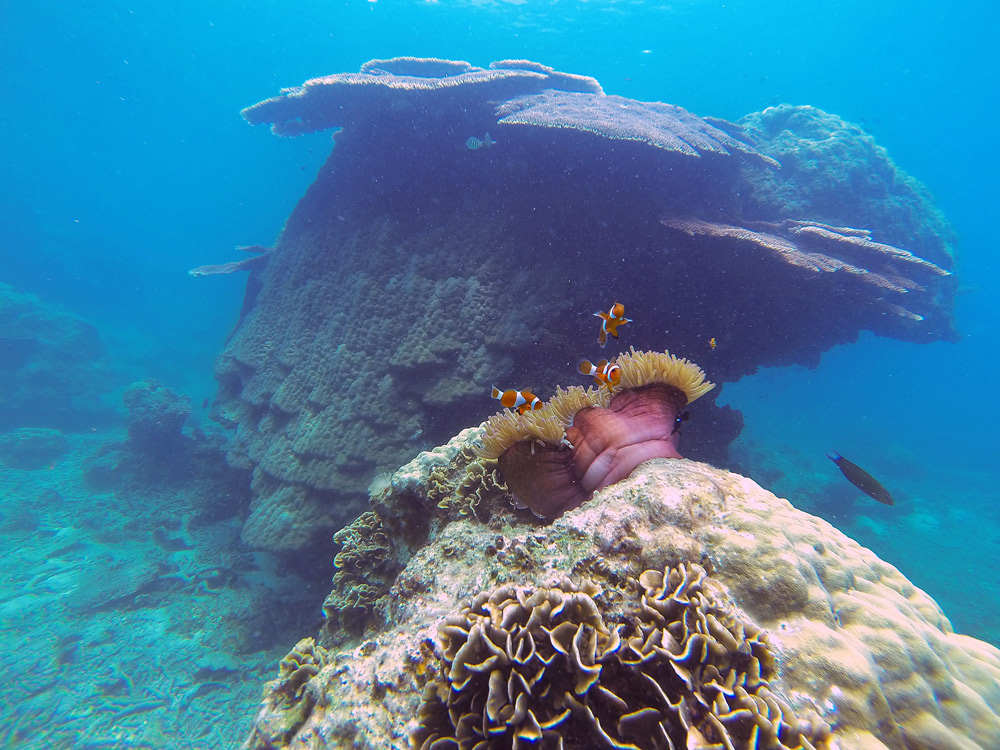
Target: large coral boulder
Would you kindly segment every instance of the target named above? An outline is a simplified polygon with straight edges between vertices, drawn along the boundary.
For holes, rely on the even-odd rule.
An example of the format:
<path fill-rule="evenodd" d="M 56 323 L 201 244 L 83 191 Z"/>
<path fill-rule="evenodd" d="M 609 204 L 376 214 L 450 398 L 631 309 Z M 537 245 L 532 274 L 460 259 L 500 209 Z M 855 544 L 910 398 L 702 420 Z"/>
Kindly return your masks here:
<path fill-rule="evenodd" d="M 459 471 L 474 430 L 435 453 L 425 454 L 379 485 L 373 505 L 377 512 L 394 508 L 439 519 L 424 526 L 425 542 L 383 523 L 381 556 L 394 555 L 402 569 L 391 582 L 373 581 L 382 591 L 361 638 L 327 648 L 305 638 L 282 664 L 280 678 L 271 684 L 247 747 L 307 747 L 320 736 L 330 748 L 457 747 L 447 738 L 492 731 L 487 747 L 511 747 L 512 732 L 553 742 L 564 732 L 569 747 L 608 747 L 605 735 L 632 736 L 632 747 L 667 747 L 644 738 L 652 726 L 680 747 L 720 747 L 718 733 L 729 732 L 736 747 L 771 736 L 769 747 L 835 747 L 843 749 L 1000 748 L 1000 650 L 955 632 L 936 603 L 893 567 L 822 520 L 794 508 L 747 478 L 692 461 L 656 459 L 641 465 L 630 478 L 596 494 L 593 500 L 546 526 L 503 511 L 445 522 L 434 508 L 451 507 L 439 498 L 449 466 Z M 657 683 L 667 700 L 659 709 L 634 703 L 659 700 L 629 683 L 631 671 L 638 680 Z M 557 687 L 526 691 L 519 668 L 533 684 Z M 674 667 L 654 675 L 657 658 Z M 593 717 L 618 712 L 618 724 Z M 513 634 L 504 645 L 496 635 L 505 629 Z M 544 659 L 544 668 L 517 667 Z"/>

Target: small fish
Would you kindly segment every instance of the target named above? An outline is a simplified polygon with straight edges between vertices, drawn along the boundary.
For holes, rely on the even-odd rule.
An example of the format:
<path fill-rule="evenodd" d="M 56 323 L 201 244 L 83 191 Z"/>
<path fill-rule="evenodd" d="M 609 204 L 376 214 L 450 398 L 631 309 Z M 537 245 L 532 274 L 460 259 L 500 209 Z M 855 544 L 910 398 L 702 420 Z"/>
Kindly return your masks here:
<path fill-rule="evenodd" d="M 717 342 L 715 337 L 711 337 L 713 338 L 710 338 L 708 343 L 710 347 L 711 350 L 715 350 L 716 346 L 717 346 Z"/>
<path fill-rule="evenodd" d="M 542 408 L 542 403 L 538 397 L 528 391 L 509 390 L 501 391 L 494 386 L 491 394 L 492 398 L 499 400 L 504 407 L 511 408 L 516 408 L 519 414 L 523 414 L 527 411 Z"/>
<path fill-rule="evenodd" d="M 674 425 L 670 435 L 677 433 L 680 429 L 684 422 L 688 421 L 690 417 L 689 411 L 684 411 L 676 416 Z"/>
<path fill-rule="evenodd" d="M 595 364 L 585 359 L 580 362 L 578 367 L 580 372 L 585 375 L 593 377 L 596 385 L 613 388 L 619 384 L 621 380 L 621 368 L 616 364 L 612 363 L 607 360 L 602 360 Z"/>
<path fill-rule="evenodd" d="M 861 468 L 834 452 L 827 455 L 840 469 L 846 479 L 863 492 L 879 502 L 890 506 L 894 505 L 894 500 L 888 491 L 873 477 Z"/>
<path fill-rule="evenodd" d="M 481 148 L 489 149 L 497 143 L 492 138 L 487 130 L 482 140 L 475 136 L 470 136 L 466 141 L 466 147 L 470 150 L 477 150 Z"/>
<path fill-rule="evenodd" d="M 603 312 L 597 312 L 593 314 L 602 320 L 599 336 L 599 345 L 603 348 L 606 344 L 608 334 L 614 338 L 618 339 L 618 327 L 633 321 L 624 316 L 624 304 L 616 302 L 607 313 Z"/>

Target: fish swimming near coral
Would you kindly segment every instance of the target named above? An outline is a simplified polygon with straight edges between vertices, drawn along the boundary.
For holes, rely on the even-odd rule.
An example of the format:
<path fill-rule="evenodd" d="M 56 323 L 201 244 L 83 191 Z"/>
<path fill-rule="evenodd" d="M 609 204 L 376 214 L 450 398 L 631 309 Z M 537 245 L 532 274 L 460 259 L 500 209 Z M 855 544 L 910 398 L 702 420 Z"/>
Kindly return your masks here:
<path fill-rule="evenodd" d="M 609 388 L 613 388 L 619 384 L 621 380 L 621 368 L 617 365 L 605 359 L 595 364 L 584 358 L 579 364 L 579 371 L 583 374 L 594 378 L 595 384 L 599 386 L 605 386 Z"/>
<path fill-rule="evenodd" d="M 542 404 L 541 400 L 529 391 L 520 391 L 511 389 L 505 391 L 501 391 L 494 386 L 491 393 L 492 398 L 499 400 L 504 407 L 517 409 L 519 414 L 523 414 L 527 411 L 541 408 Z"/>
<path fill-rule="evenodd" d="M 466 141 L 466 147 L 470 150 L 477 150 L 481 148 L 489 149 L 496 144 L 496 141 L 492 139 L 489 132 L 487 130 L 482 140 L 475 136 L 470 136 Z"/>
<path fill-rule="evenodd" d="M 846 479 L 863 492 L 879 502 L 890 506 L 894 505 L 894 500 L 888 491 L 873 476 L 835 452 L 827 455 L 840 469 Z"/>
<path fill-rule="evenodd" d="M 633 321 L 624 316 L 624 304 L 616 302 L 612 306 L 608 312 L 599 311 L 593 314 L 602 320 L 599 336 L 599 344 L 602 348 L 606 345 L 608 334 L 614 338 L 618 339 L 618 327 Z"/>
<path fill-rule="evenodd" d="M 711 337 L 713 338 L 710 338 L 708 343 L 711 350 L 715 351 L 717 344 L 717 342 L 715 337 Z"/>

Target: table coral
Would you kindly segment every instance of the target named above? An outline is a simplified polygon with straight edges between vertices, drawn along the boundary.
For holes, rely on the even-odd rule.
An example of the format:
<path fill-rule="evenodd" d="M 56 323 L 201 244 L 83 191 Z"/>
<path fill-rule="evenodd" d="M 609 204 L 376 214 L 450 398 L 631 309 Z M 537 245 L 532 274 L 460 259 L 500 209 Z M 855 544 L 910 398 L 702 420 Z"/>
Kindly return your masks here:
<path fill-rule="evenodd" d="M 513 98 L 498 107 L 497 113 L 499 125 L 572 130 L 614 140 L 636 141 L 658 149 L 697 157 L 706 152 L 727 156 L 734 152 L 741 153 L 778 167 L 778 162 L 760 153 L 753 147 L 678 106 L 656 102 L 641 102 L 619 96 L 594 93 L 560 91 L 553 88 L 541 93 Z"/>
<path fill-rule="evenodd" d="M 381 619 L 371 622 L 363 635 L 329 652 L 327 664 L 308 683 L 318 706 L 293 735 L 274 746 L 302 748 L 319 736 L 331 747 L 406 748 L 420 724 L 437 733 L 459 721 L 430 721 L 437 709 L 420 710 L 425 698 L 448 700 L 438 683 L 448 682 L 463 641 L 471 641 L 471 627 L 449 625 L 457 615 L 484 624 L 510 610 L 509 626 L 529 623 L 520 613 L 527 603 L 552 599 L 556 588 L 575 600 L 574 638 L 564 639 L 556 604 L 539 618 L 569 654 L 582 622 L 594 630 L 576 639 L 577 649 L 604 655 L 616 628 L 623 644 L 601 665 L 658 658 L 676 679 L 671 690 L 706 690 L 690 725 L 706 736 L 718 729 L 706 710 L 733 733 L 735 748 L 776 733 L 779 741 L 824 746 L 828 724 L 830 747 L 857 750 L 957 747 L 986 750 L 1000 746 L 1000 650 L 954 632 L 937 604 L 893 568 L 822 520 L 799 511 L 746 478 L 688 460 L 655 460 L 644 463 L 629 478 L 597 493 L 592 500 L 543 527 L 509 517 L 496 527 L 468 517 L 436 525 L 418 541 L 402 542 L 403 529 L 387 533 L 408 551 L 384 601 Z M 454 672 L 454 680 L 469 679 L 495 698 L 484 709 L 498 717 L 515 717 L 500 702 L 513 700 L 519 731 L 532 732 L 528 718 L 516 710 L 520 681 L 507 675 L 502 690 L 491 672 Z M 437 462 L 414 463 L 390 482 L 431 506 L 419 489 Z M 588 692 L 585 676 L 599 662 L 586 658 L 559 678 L 582 706 L 576 686 Z M 471 430 L 444 450 L 455 456 L 480 433 Z M 545 667 L 547 673 L 567 658 L 550 641 L 535 642 L 560 654 Z M 266 701 L 256 723 L 262 727 L 274 717 Z M 595 713 L 605 734 L 619 725 Z M 602 711 L 625 711 L 609 695 Z M 636 709 L 636 728 L 653 716 Z M 554 711 L 537 718 L 539 726 L 560 716 Z M 630 735 L 628 741 L 640 747 L 655 747 Z M 606 689 L 634 706 L 609 683 Z M 483 711 L 482 702 L 459 703 Z M 525 670 L 528 684 L 538 670 Z M 449 641 L 438 641 L 440 627 Z M 595 602 L 591 610 L 580 594 Z"/>

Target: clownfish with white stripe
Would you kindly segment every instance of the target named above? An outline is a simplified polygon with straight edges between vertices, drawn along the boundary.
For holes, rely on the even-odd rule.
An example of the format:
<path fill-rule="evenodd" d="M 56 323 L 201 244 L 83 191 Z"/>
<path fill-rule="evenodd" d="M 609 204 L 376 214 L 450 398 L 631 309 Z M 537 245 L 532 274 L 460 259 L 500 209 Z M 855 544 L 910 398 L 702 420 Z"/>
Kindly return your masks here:
<path fill-rule="evenodd" d="M 599 335 L 599 344 L 602 348 L 606 345 L 608 334 L 614 338 L 618 339 L 618 327 L 633 321 L 624 316 L 624 304 L 615 302 L 607 313 L 602 311 L 593 314 L 601 319 L 601 329 Z"/>
<path fill-rule="evenodd" d="M 579 371 L 583 374 L 593 377 L 596 385 L 613 388 L 621 382 L 621 369 L 618 365 L 607 360 L 602 360 L 596 364 L 592 363 L 588 360 L 584 359 L 579 364 Z"/>
<path fill-rule="evenodd" d="M 494 386 L 491 394 L 492 398 L 499 400 L 504 407 L 516 409 L 519 414 L 523 414 L 527 411 L 541 408 L 543 404 L 539 398 L 530 392 L 526 391 L 511 390 L 501 391 Z"/>

